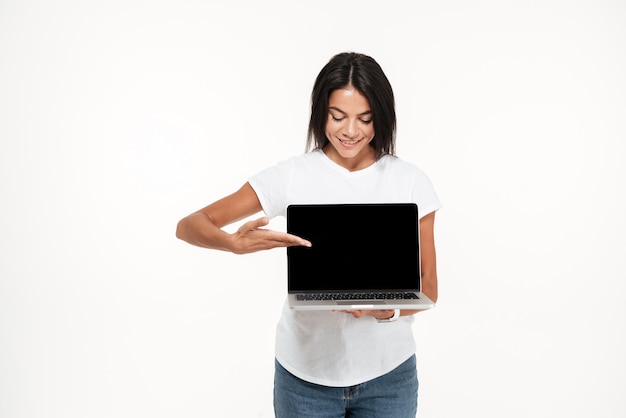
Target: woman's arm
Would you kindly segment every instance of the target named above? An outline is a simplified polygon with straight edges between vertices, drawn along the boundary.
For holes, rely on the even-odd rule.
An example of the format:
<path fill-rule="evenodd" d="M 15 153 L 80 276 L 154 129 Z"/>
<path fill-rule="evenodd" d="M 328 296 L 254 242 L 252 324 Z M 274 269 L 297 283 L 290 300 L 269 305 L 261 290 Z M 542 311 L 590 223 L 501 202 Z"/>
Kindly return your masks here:
<path fill-rule="evenodd" d="M 310 246 L 309 242 L 293 235 L 261 228 L 269 223 L 269 218 L 263 217 L 244 223 L 237 231 L 231 234 L 222 230 L 223 227 L 260 212 L 262 208 L 257 195 L 249 183 L 245 183 L 238 191 L 215 202 L 198 211 L 191 214 L 180 220 L 177 225 L 176 234 L 178 238 L 196 246 L 242 254 L 279 247 L 284 247 L 297 245 Z"/>

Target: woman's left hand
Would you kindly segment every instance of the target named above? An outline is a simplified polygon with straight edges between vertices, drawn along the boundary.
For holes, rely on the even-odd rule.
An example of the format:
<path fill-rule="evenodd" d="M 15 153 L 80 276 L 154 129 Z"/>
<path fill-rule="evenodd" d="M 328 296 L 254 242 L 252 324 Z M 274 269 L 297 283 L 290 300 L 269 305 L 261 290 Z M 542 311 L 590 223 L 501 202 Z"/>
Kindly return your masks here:
<path fill-rule="evenodd" d="M 336 310 L 333 312 L 339 312 L 351 314 L 356 318 L 360 318 L 364 316 L 371 316 L 377 319 L 387 319 L 391 318 L 394 314 L 394 310 L 385 309 L 387 310 Z"/>

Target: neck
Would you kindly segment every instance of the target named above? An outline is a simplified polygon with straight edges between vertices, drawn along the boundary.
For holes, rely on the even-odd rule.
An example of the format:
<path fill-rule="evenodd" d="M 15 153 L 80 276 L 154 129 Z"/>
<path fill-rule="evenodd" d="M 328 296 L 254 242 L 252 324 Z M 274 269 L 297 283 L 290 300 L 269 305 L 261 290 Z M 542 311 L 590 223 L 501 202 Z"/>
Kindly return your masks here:
<path fill-rule="evenodd" d="M 341 156 L 331 144 L 327 144 L 322 150 L 331 161 L 351 172 L 361 170 L 370 166 L 376 162 L 374 149 L 371 146 L 366 149 L 368 150 L 352 158 L 346 158 Z"/>

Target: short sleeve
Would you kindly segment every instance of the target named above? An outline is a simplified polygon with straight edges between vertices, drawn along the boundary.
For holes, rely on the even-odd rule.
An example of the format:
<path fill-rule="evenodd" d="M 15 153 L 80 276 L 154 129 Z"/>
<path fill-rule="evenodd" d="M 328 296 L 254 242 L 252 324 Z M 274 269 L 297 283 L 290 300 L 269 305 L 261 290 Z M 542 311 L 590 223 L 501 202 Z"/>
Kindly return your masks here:
<path fill-rule="evenodd" d="M 418 168 L 415 167 L 413 187 L 413 199 L 418 205 L 418 215 L 420 219 L 428 214 L 438 210 L 442 207 L 437 194 L 428 176 Z"/>
<path fill-rule="evenodd" d="M 280 162 L 274 166 L 265 169 L 249 178 L 248 182 L 254 190 L 258 197 L 264 212 L 270 218 L 284 214 L 284 209 L 286 206 L 286 194 L 291 175 L 293 164 L 293 158 L 285 161 Z"/>

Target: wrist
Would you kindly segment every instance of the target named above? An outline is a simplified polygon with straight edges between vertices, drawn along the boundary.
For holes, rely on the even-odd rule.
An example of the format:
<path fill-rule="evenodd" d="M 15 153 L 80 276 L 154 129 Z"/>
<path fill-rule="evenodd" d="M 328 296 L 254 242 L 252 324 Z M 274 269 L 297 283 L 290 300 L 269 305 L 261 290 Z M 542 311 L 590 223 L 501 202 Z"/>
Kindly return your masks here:
<path fill-rule="evenodd" d="M 395 309 L 393 314 L 391 317 L 383 319 L 378 319 L 377 317 L 377 322 L 381 323 L 394 322 L 399 318 L 400 314 L 400 309 Z"/>

